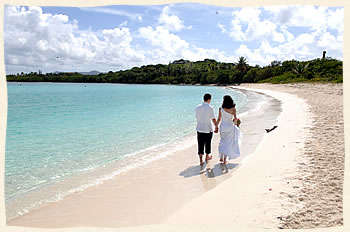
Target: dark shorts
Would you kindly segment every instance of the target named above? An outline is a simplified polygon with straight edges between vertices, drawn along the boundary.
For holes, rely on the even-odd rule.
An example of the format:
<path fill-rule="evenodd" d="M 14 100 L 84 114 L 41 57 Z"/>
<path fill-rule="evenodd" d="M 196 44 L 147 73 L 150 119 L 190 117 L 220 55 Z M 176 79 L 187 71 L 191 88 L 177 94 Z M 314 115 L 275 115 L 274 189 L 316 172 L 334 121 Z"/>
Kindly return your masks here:
<path fill-rule="evenodd" d="M 211 142 L 213 134 L 213 132 L 207 133 L 205 133 L 197 132 L 198 151 L 198 154 L 204 154 L 204 149 L 205 147 L 205 152 L 206 154 L 210 154 L 211 152 Z"/>

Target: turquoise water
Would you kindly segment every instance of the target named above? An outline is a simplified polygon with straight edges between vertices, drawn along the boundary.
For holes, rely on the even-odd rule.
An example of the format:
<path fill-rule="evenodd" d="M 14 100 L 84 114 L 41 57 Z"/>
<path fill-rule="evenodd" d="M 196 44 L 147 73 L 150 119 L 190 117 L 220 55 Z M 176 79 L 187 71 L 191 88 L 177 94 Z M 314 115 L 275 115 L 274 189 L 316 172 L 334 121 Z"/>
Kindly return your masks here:
<path fill-rule="evenodd" d="M 235 100 L 239 112 L 245 111 L 246 95 L 219 87 L 197 86 L 145 85 L 91 84 L 47 83 L 8 83 L 8 116 L 6 142 L 5 175 L 5 197 L 8 211 L 14 216 L 23 208 L 29 205 L 33 205 L 34 199 L 29 197 L 32 193 L 39 193 L 40 197 L 47 198 L 60 194 L 64 196 L 80 185 L 85 183 L 86 179 L 76 181 L 79 176 L 90 173 L 89 181 L 95 181 L 93 173 L 104 167 L 112 166 L 111 172 L 115 172 L 115 164 L 133 156 L 142 161 L 145 150 L 152 151 L 160 148 L 164 149 L 171 144 L 193 134 L 195 127 L 194 107 L 202 101 L 203 94 L 209 92 L 213 95 L 212 104 L 216 113 L 222 102 L 222 97 L 229 93 Z M 65 187 L 55 187 L 49 195 L 48 188 L 64 182 Z M 155 152 L 148 152 L 147 157 L 152 156 Z M 76 178 L 74 182 L 69 180 Z"/>

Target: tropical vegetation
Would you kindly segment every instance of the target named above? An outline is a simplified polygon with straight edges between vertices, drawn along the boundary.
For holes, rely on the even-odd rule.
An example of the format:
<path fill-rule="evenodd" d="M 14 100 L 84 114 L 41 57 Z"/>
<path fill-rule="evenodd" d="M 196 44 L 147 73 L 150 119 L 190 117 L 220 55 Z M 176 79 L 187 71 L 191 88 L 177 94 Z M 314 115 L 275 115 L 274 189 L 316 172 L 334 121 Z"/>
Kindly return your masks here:
<path fill-rule="evenodd" d="M 21 73 L 7 75 L 7 81 L 32 82 L 51 82 L 112 83 L 153 84 L 199 84 L 203 85 L 208 84 L 216 84 L 221 85 L 247 83 L 260 83 L 264 82 L 275 83 L 306 82 L 334 82 L 339 83 L 343 82 L 343 62 L 339 60 L 328 57 L 319 58 L 307 61 L 288 60 L 283 62 L 279 61 L 274 61 L 263 67 L 257 66 L 250 66 L 245 57 L 239 57 L 238 61 L 230 63 L 218 62 L 212 59 L 206 59 L 202 61 L 191 61 L 180 59 L 166 65 L 162 64 L 151 65 L 147 65 L 139 67 L 134 67 L 128 70 L 112 71 L 95 75 L 82 74 L 77 72 L 43 73 L 39 69 L 39 72 Z"/>

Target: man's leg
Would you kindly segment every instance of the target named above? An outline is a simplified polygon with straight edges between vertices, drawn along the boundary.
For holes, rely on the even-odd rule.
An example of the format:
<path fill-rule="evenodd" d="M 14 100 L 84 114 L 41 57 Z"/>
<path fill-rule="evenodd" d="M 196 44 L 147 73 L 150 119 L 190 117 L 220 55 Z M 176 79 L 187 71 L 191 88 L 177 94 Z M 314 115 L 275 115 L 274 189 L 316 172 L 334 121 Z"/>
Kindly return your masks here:
<path fill-rule="evenodd" d="M 203 155 L 205 154 L 199 154 L 200 164 L 201 165 L 203 165 L 204 164 L 203 159 Z"/>
<path fill-rule="evenodd" d="M 198 149 L 198 153 L 200 161 L 200 165 L 203 165 L 204 164 L 203 160 L 204 150 L 205 139 L 203 138 L 204 136 L 204 134 L 199 132 L 197 132 L 197 137 Z"/>
<path fill-rule="evenodd" d="M 210 155 L 211 151 L 211 142 L 213 134 L 211 131 L 210 134 L 209 132 L 206 136 L 205 147 L 206 155 L 206 159 L 204 160 L 208 161 L 212 159 L 212 156 Z"/>

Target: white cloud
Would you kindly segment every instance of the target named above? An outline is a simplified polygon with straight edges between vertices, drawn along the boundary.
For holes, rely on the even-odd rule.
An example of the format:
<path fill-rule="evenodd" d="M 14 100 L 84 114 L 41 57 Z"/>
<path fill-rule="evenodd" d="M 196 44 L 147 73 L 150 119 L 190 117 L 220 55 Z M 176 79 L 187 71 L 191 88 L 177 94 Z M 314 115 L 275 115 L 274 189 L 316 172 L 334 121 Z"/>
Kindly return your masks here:
<path fill-rule="evenodd" d="M 220 23 L 219 23 L 216 25 L 220 28 L 221 32 L 225 34 L 228 33 L 226 29 L 225 25 L 224 25 Z"/>
<path fill-rule="evenodd" d="M 241 56 L 247 58 L 249 66 L 250 65 L 254 64 L 258 64 L 260 65 L 265 64 L 266 60 L 266 57 L 259 53 L 258 50 L 259 49 L 253 50 L 249 49 L 246 45 L 242 44 L 236 51 L 236 55 L 240 57 Z"/>
<path fill-rule="evenodd" d="M 215 49 L 216 43 L 207 43 L 214 47 L 203 48 L 192 43 L 175 33 L 188 28 L 180 18 L 170 13 L 169 7 L 160 8 L 160 14 L 155 23 L 159 26 L 146 26 L 136 29 L 132 32 L 127 26 L 129 21 L 124 21 L 116 28 L 104 29 L 94 32 L 90 30 L 80 31 L 77 20 L 73 20 L 66 15 L 44 13 L 40 7 L 11 7 L 5 7 L 4 21 L 5 62 L 7 71 L 17 70 L 34 71 L 41 69 L 45 72 L 50 71 L 88 71 L 93 68 L 102 71 L 125 69 L 146 64 L 165 63 L 178 59 L 186 59 L 194 61 L 208 58 L 224 62 L 235 62 L 238 56 L 245 56 L 251 65 L 266 65 L 275 60 L 282 61 L 292 59 L 307 60 L 322 56 L 322 51 L 326 50 L 328 55 L 334 58 L 342 59 L 344 20 L 344 8 L 332 9 L 313 7 L 292 7 L 244 8 L 234 11 L 230 23 L 226 25 L 221 22 L 215 24 L 221 32 L 231 36 L 235 41 L 232 45 L 237 49 L 233 51 Z M 137 21 L 140 15 L 117 11 L 113 11 L 109 8 L 88 8 L 120 15 L 123 14 L 130 19 Z M 220 41 L 214 31 L 204 31 L 205 35 L 216 41 Z M 306 18 L 303 14 L 311 15 L 311 13 L 316 15 L 317 20 Z M 133 36 L 137 36 L 136 45 Z M 315 21 L 321 21 L 314 25 Z M 303 29 L 298 31 L 299 26 Z M 146 47 L 144 43 L 149 43 Z"/>
<path fill-rule="evenodd" d="M 281 51 L 283 53 L 288 55 L 292 55 L 293 53 L 293 56 L 298 57 L 298 59 L 307 59 L 308 57 L 316 58 L 311 56 L 314 54 L 310 52 L 310 49 L 317 49 L 314 45 L 315 41 L 315 37 L 311 34 L 304 33 L 302 34 L 301 34 L 293 40 L 290 41 L 278 47 Z"/>
<path fill-rule="evenodd" d="M 232 28 L 230 33 L 229 31 L 229 35 L 233 38 L 238 41 L 244 41 L 246 38 L 245 34 L 242 30 L 242 27 L 239 20 L 238 19 L 234 19 L 233 21 L 232 19 Z"/>
<path fill-rule="evenodd" d="M 129 68 L 133 65 L 141 64 L 145 58 L 143 53 L 135 50 L 131 46 L 132 38 L 129 29 L 124 27 L 120 28 L 109 29 L 102 30 L 99 34 L 91 31 L 79 31 L 77 21 L 72 21 L 65 15 L 55 15 L 43 13 L 41 7 L 29 7 L 29 8 L 9 6 L 5 8 L 4 29 L 5 57 L 5 62 L 7 70 L 11 71 L 16 65 L 21 66 L 23 70 L 33 69 L 33 67 L 38 67 L 34 71 L 40 68 L 44 71 L 67 70 L 82 71 L 86 71 L 90 69 L 97 69 L 101 71 L 115 70 Z"/>
<path fill-rule="evenodd" d="M 283 25 L 281 25 L 280 28 L 281 31 L 285 37 L 287 41 L 290 41 L 294 39 L 294 35 L 288 31 L 288 27 Z"/>
<path fill-rule="evenodd" d="M 272 39 L 273 41 L 277 41 L 277 42 L 281 43 L 285 42 L 285 35 L 281 33 L 274 31 L 272 33 Z"/>
<path fill-rule="evenodd" d="M 162 26 L 157 26 L 154 30 L 152 27 L 148 26 L 149 27 L 143 27 L 139 29 L 140 36 L 147 40 L 151 43 L 152 46 L 159 48 L 164 51 L 171 56 L 181 56 L 181 52 L 184 48 L 185 49 L 189 48 L 189 43 L 184 40 L 183 40 L 178 36 L 169 32 L 170 31 Z"/>
<path fill-rule="evenodd" d="M 140 22 L 142 22 L 142 17 L 140 14 L 134 13 L 130 13 L 126 11 L 114 9 L 109 8 L 105 7 L 82 7 L 81 10 L 92 12 L 101 13 L 110 14 L 127 17 L 132 20 L 137 20 Z"/>
<path fill-rule="evenodd" d="M 329 36 L 329 29 L 337 31 L 337 39 L 331 40 L 336 42 L 336 47 L 340 47 L 338 42 L 342 43 L 342 40 L 344 28 L 344 8 L 339 8 L 335 10 L 329 9 L 327 7 L 319 6 L 321 7 L 313 6 L 292 6 L 284 7 L 272 6 L 270 7 L 265 7 L 264 9 L 271 14 L 274 19 L 278 25 L 280 25 L 281 30 L 287 38 L 291 38 L 290 33 L 287 29 L 289 27 L 295 27 L 304 28 L 308 29 L 309 33 L 313 35 L 317 40 L 320 39 L 324 41 L 328 39 L 323 36 Z M 322 44 L 323 42 L 317 43 Z"/>
<path fill-rule="evenodd" d="M 341 59 L 342 57 L 342 41 L 338 41 L 338 37 L 334 36 L 328 32 L 320 35 L 316 32 L 311 33 L 303 33 L 292 39 L 287 42 L 274 46 L 271 45 L 267 40 L 263 40 L 258 48 L 254 49 L 249 49 L 246 45 L 242 44 L 235 52 L 235 56 L 244 56 L 247 58 L 251 65 L 257 64 L 262 66 L 267 65 L 271 62 L 275 60 L 281 61 L 294 59 L 303 60 L 308 60 L 313 59 L 318 57 L 321 58 L 324 50 L 334 58 Z"/>
<path fill-rule="evenodd" d="M 235 18 L 239 19 L 242 22 L 248 23 L 254 21 L 252 22 L 256 22 L 260 21 L 259 16 L 261 12 L 261 10 L 257 8 L 249 7 L 244 7 L 246 8 L 241 8 L 241 10 L 239 10 L 232 12 L 232 16 Z"/>
<path fill-rule="evenodd" d="M 275 60 L 280 60 L 297 59 L 304 60 L 317 58 L 322 56 L 322 51 L 326 50 L 333 58 L 342 59 L 344 20 L 344 8 L 332 10 L 325 7 L 305 6 L 290 6 L 286 7 L 272 6 L 273 7 L 255 8 L 243 8 L 232 13 L 233 18 L 231 22 L 231 27 L 218 23 L 217 25 L 220 29 L 222 33 L 228 34 L 236 41 L 244 43 L 248 42 L 258 48 L 252 49 L 243 43 L 235 52 L 235 56 L 246 56 L 252 64 L 266 65 Z M 303 28 L 301 31 L 295 28 Z M 289 29 L 293 26 L 293 30 Z M 279 43 L 271 43 L 275 41 Z"/>
<path fill-rule="evenodd" d="M 329 10 L 327 11 L 328 17 L 328 24 L 329 28 L 337 30 L 339 35 L 343 35 L 344 27 L 344 8 L 340 8 L 342 9 L 336 9 L 335 11 Z"/>
<path fill-rule="evenodd" d="M 272 14 L 276 23 L 283 25 L 301 27 L 310 27 L 314 30 L 317 30 L 323 28 L 327 22 L 326 20 L 327 14 L 327 7 L 319 6 L 321 7 L 313 6 L 288 6 L 284 7 L 276 6 L 263 7 L 266 11 Z"/>
<path fill-rule="evenodd" d="M 211 59 L 215 59 L 219 61 L 223 61 L 232 62 L 235 58 L 232 56 L 226 56 L 223 52 L 216 49 L 206 49 L 195 46 L 180 38 L 179 36 L 172 33 L 167 29 L 162 26 L 158 26 L 155 28 L 149 27 L 143 27 L 139 29 L 140 36 L 148 41 L 152 47 L 148 51 L 144 51 L 150 56 L 150 63 L 164 63 L 175 60 L 180 59 L 186 59 L 194 61 L 203 60 L 207 58 Z"/>
<path fill-rule="evenodd" d="M 252 65 L 258 64 L 262 66 L 270 64 L 272 61 L 277 60 L 281 61 L 295 59 L 297 58 L 303 60 L 309 58 L 312 54 L 309 49 L 310 44 L 314 38 L 306 34 L 302 34 L 294 40 L 277 46 L 273 46 L 266 40 L 262 41 L 259 47 L 255 49 L 249 49 L 247 46 L 243 45 L 238 49 L 237 48 L 236 54 L 240 56 L 245 55 Z"/>
<path fill-rule="evenodd" d="M 179 18 L 178 16 L 174 15 L 169 15 L 169 6 L 166 6 L 163 8 L 158 20 L 159 24 L 163 26 L 165 28 L 171 31 L 180 31 L 183 29 L 191 29 L 191 26 L 187 27 L 184 25 L 184 21 Z"/>
<path fill-rule="evenodd" d="M 318 46 L 325 49 L 326 50 L 342 50 L 342 41 L 337 41 L 337 38 L 329 33 L 330 32 L 327 32 L 323 34 L 320 39 L 317 43 Z"/>
<path fill-rule="evenodd" d="M 281 43 L 285 41 L 284 34 L 277 31 L 277 25 L 270 21 L 266 19 L 262 20 L 260 17 L 261 11 L 259 8 L 246 7 L 239 10 L 233 11 L 232 14 L 233 18 L 231 22 L 231 27 L 229 31 L 223 29 L 223 24 L 218 24 L 221 29 L 222 33 L 228 33 L 234 40 L 239 41 L 248 41 L 259 40 L 264 38 L 268 38 L 274 41 Z"/>
<path fill-rule="evenodd" d="M 259 49 L 261 54 L 268 54 L 273 56 L 280 57 L 284 55 L 282 51 L 277 47 L 272 47 L 268 41 L 263 41 L 261 44 L 261 45 Z"/>
<path fill-rule="evenodd" d="M 119 28 L 127 26 L 128 22 L 129 21 L 124 21 L 120 24 L 119 24 L 118 28 L 119 26 Z"/>
<path fill-rule="evenodd" d="M 237 59 L 233 55 L 229 56 L 224 53 L 224 52 L 217 49 L 208 49 L 200 48 L 196 46 L 192 46 L 192 49 L 190 50 L 185 50 L 184 53 L 185 56 L 184 57 L 189 60 L 195 61 L 207 59 L 213 59 L 222 62 L 233 62 Z"/>

